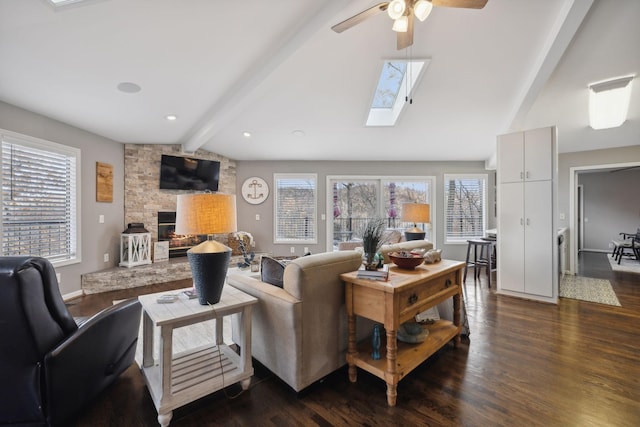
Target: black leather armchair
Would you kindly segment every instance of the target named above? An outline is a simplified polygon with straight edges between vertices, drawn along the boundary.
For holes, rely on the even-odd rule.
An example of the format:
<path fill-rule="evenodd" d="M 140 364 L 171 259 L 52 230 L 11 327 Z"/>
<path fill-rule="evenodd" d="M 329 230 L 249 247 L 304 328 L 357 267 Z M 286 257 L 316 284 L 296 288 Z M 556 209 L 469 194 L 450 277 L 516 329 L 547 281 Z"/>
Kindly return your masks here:
<path fill-rule="evenodd" d="M 83 408 L 134 362 L 142 308 L 136 299 L 125 301 L 101 311 L 78 326 L 66 308 L 59 290 L 54 268 L 47 259 L 34 257 L 0 257 L 0 425 L 66 425 L 78 415 Z"/>

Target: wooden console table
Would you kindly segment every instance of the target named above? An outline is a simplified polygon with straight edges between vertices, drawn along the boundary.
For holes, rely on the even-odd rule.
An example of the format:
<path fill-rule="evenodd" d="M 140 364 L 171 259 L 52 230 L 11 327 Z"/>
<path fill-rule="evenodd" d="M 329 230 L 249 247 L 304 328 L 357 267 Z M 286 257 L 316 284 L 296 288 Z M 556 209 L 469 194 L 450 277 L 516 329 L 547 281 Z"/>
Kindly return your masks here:
<path fill-rule="evenodd" d="M 257 303 L 257 299 L 229 285 L 224 285 L 220 303 L 212 305 L 200 305 L 197 299 L 189 299 L 180 290 L 139 296 L 143 312 L 143 361 L 141 369 L 155 406 L 158 412 L 158 422 L 164 427 L 170 423 L 174 409 L 200 398 L 229 385 L 240 382 L 244 390 L 248 389 L 253 372 L 251 357 L 251 319 L 252 305 Z M 215 335 L 212 330 L 212 344 L 197 347 L 178 354 L 173 354 L 173 330 L 181 327 L 215 319 Z M 223 343 L 223 316 L 238 315 L 241 321 L 241 356 Z M 156 364 L 153 357 L 154 341 L 153 326 L 160 327 L 159 359 Z M 157 297 L 164 294 L 179 294 L 178 300 L 171 303 L 157 303 Z"/>
<path fill-rule="evenodd" d="M 357 272 L 341 274 L 341 278 L 345 283 L 348 324 L 348 347 L 347 360 L 349 367 L 349 378 L 352 383 L 357 381 L 357 366 L 386 381 L 388 406 L 396 406 L 397 383 L 410 372 L 452 339 L 456 348 L 460 341 L 461 323 L 460 309 L 461 305 L 463 262 L 444 260 L 436 264 L 422 265 L 413 270 L 404 270 L 394 266 L 390 268 L 389 280 L 385 282 L 357 278 Z M 402 323 L 415 320 L 416 315 L 450 298 L 453 299 L 454 321 L 440 320 L 428 326 L 429 333 L 424 342 L 416 344 L 397 343 L 397 330 Z M 356 340 L 356 316 L 362 316 L 382 324 L 386 332 L 386 350 L 381 348 L 381 357 L 378 361 L 371 359 L 371 345 L 362 345 L 359 349 Z"/>

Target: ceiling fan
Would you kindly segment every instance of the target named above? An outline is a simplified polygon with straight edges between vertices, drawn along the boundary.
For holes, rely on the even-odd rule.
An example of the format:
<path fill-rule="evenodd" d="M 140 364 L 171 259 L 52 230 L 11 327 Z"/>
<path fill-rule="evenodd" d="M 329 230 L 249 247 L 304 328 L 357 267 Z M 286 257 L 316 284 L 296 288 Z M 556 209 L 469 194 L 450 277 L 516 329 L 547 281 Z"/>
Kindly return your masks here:
<path fill-rule="evenodd" d="M 340 33 L 381 12 L 386 11 L 390 18 L 394 20 L 392 29 L 398 33 L 397 38 L 397 49 L 401 50 L 413 44 L 413 20 L 415 15 L 421 22 L 427 18 L 431 11 L 433 6 L 478 9 L 482 9 L 486 4 L 488 0 L 390 0 L 392 1 L 380 3 L 353 16 L 331 27 L 335 32 Z"/>

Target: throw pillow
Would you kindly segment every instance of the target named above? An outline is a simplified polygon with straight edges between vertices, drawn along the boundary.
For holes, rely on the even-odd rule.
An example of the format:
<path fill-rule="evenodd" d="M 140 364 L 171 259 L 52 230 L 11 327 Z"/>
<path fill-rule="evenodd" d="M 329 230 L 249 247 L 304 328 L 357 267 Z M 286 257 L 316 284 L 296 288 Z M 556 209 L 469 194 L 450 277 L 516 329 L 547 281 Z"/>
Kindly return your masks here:
<path fill-rule="evenodd" d="M 261 281 L 283 288 L 283 276 L 285 265 L 279 261 L 270 257 L 262 256 L 261 261 Z"/>

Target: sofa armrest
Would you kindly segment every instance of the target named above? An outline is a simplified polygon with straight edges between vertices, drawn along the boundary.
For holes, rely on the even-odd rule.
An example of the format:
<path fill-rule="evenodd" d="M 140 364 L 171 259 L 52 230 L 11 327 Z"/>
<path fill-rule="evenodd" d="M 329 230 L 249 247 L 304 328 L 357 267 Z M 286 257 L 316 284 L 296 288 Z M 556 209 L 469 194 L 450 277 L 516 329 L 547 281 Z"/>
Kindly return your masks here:
<path fill-rule="evenodd" d="M 259 299 L 264 298 L 272 299 L 277 304 L 293 304 L 301 302 L 282 288 L 262 281 L 253 277 L 240 274 L 230 274 L 227 278 L 227 284 L 228 284 Z"/>

